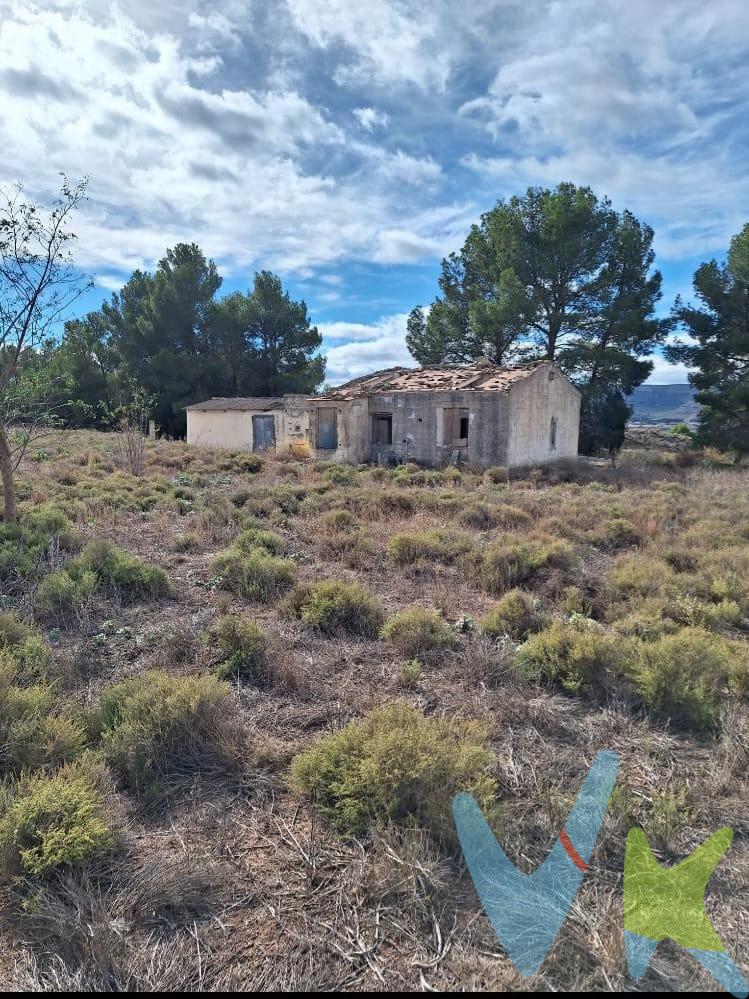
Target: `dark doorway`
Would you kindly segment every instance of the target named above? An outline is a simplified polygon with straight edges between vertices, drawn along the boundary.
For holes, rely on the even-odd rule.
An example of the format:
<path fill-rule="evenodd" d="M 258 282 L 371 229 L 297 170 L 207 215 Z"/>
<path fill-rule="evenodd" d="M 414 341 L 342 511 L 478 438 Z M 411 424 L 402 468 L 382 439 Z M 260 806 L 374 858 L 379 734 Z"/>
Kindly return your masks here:
<path fill-rule="evenodd" d="M 337 447 L 337 412 L 335 408 L 318 408 L 318 449 L 335 450 Z"/>
<path fill-rule="evenodd" d="M 372 419 L 372 443 L 376 445 L 392 445 L 392 414 L 375 414 Z"/>
<path fill-rule="evenodd" d="M 274 416 L 270 415 L 253 415 L 252 420 L 253 442 L 253 451 L 266 451 L 275 449 L 275 423 Z"/>

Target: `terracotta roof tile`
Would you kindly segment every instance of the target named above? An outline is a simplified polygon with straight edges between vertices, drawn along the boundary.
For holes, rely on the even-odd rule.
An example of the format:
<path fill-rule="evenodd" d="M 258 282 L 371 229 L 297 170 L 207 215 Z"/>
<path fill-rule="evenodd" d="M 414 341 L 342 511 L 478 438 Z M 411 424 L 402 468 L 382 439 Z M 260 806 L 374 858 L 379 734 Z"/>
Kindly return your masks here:
<path fill-rule="evenodd" d="M 401 367 L 385 369 L 357 378 L 332 389 L 319 399 L 348 399 L 374 394 L 404 391 L 452 391 L 468 389 L 486 391 L 503 391 L 514 383 L 527 377 L 543 362 L 514 367 L 499 367 L 487 361 L 470 366 L 446 366 L 438 368 L 422 368 L 412 369 Z"/>

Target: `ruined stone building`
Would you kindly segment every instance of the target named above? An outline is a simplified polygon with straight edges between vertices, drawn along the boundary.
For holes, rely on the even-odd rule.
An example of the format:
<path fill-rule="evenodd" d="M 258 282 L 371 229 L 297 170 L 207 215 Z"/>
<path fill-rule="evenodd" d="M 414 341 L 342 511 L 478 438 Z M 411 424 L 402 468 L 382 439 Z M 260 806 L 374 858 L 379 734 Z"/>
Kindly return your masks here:
<path fill-rule="evenodd" d="M 501 465 L 512 468 L 577 456 L 580 403 L 580 392 L 551 361 L 506 369 L 484 362 L 471 366 L 448 366 L 431 369 L 391 368 L 360 377 L 317 397 L 287 396 L 275 399 L 214 399 L 188 407 L 188 442 L 233 448 L 291 450 L 327 460 L 350 463 L 408 461 L 434 467 L 450 464 L 483 467 Z"/>

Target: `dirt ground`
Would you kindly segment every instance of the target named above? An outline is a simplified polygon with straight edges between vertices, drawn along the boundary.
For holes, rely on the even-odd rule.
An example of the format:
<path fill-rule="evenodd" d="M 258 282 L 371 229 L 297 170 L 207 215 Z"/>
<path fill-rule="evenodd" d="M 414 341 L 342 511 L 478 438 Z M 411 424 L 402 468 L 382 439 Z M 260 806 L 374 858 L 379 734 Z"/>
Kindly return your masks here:
<path fill-rule="evenodd" d="M 656 594 L 619 603 L 611 596 L 611 573 L 628 558 L 642 559 L 643 573 L 674 548 L 694 555 L 699 573 L 725 576 L 738 613 L 709 627 L 738 648 L 749 642 L 749 472 L 706 459 L 639 450 L 624 453 L 616 470 L 600 465 L 524 475 L 358 469 L 338 475 L 325 466 L 264 455 L 260 472 L 244 471 L 235 454 L 191 449 L 185 443 L 148 441 L 144 476 L 134 478 L 119 468 L 113 435 L 71 431 L 26 459 L 18 474 L 22 511 L 52 502 L 72 519 L 81 544 L 102 537 L 168 573 L 173 596 L 151 602 L 124 603 L 96 594 L 70 626 L 40 626 L 52 650 L 59 693 L 85 712 L 108 684 L 158 666 L 177 674 L 210 672 L 218 654 L 205 631 L 223 613 L 248 616 L 263 628 L 275 670 L 272 684 L 232 681 L 232 696 L 249 738 L 242 770 L 186 772 L 146 804 L 118 790 L 124 833 L 116 855 L 82 870 L 63 872 L 24 908 L 15 889 L 6 887 L 0 922 L 0 967 L 4 990 L 477 991 L 712 991 L 714 981 L 676 944 L 663 943 L 640 983 L 627 978 L 623 939 L 623 869 L 625 836 L 632 825 L 643 825 L 661 862 L 674 865 L 723 824 L 734 828 L 734 843 L 709 883 L 706 910 L 743 974 L 749 975 L 749 709 L 746 698 L 726 695 L 719 728 L 706 734 L 683 729 L 617 690 L 594 697 L 523 677 L 512 665 L 512 646 L 483 637 L 479 623 L 498 598 L 482 585 L 469 558 L 398 565 L 387 554 L 388 539 L 400 532 L 457 531 L 475 557 L 499 539 L 565 540 L 575 552 L 574 568 L 544 572 L 527 585 L 551 620 L 582 612 L 612 630 L 620 614 L 661 613 Z M 374 708 L 403 699 L 430 717 L 472 718 L 486 725 L 499 791 L 497 831 L 507 855 L 529 872 L 549 851 L 597 750 L 614 749 L 621 759 L 618 782 L 583 887 L 541 972 L 528 980 L 514 970 L 484 915 L 459 853 L 442 847 L 418 828 L 374 822 L 364 836 L 346 839 L 308 800 L 288 788 L 288 767 L 295 754 Z M 404 681 L 404 657 L 386 640 L 322 635 L 281 614 L 279 601 L 253 602 L 221 588 L 210 565 L 251 517 L 280 535 L 299 584 L 342 579 L 362 583 L 391 615 L 410 605 L 438 609 L 459 637 L 457 648 L 423 657 L 416 680 Z M 7 585 L 4 606 L 30 619 L 34 614 L 34 585 Z M 351 511 L 356 525 L 344 538 L 324 518 L 337 508 Z M 480 528 L 476 505 L 499 513 Z M 632 529 L 622 542 L 610 521 L 625 521 Z"/>

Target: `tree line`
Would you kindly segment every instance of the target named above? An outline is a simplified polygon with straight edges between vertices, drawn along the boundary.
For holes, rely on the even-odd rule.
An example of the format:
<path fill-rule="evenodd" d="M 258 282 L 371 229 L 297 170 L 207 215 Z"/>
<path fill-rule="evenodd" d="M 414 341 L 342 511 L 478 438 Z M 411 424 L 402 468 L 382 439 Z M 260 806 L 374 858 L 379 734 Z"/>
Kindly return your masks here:
<path fill-rule="evenodd" d="M 50 345 L 47 360 L 60 368 L 64 393 L 72 385 L 74 392 L 60 402 L 59 413 L 71 424 L 107 427 L 116 417 L 119 403 L 136 385 L 153 399 L 153 418 L 164 433 L 178 436 L 185 433 L 185 406 L 210 396 L 272 396 L 290 392 L 312 393 L 324 378 L 325 360 L 318 352 L 323 338 L 310 320 L 304 301 L 293 301 L 277 275 L 265 270 L 255 274 L 251 290 L 216 298 L 222 282 L 214 261 L 207 259 L 198 245 L 181 243 L 168 250 L 152 274 L 137 269 L 120 291 L 99 309 L 80 319 L 66 321 L 61 342 Z"/>

